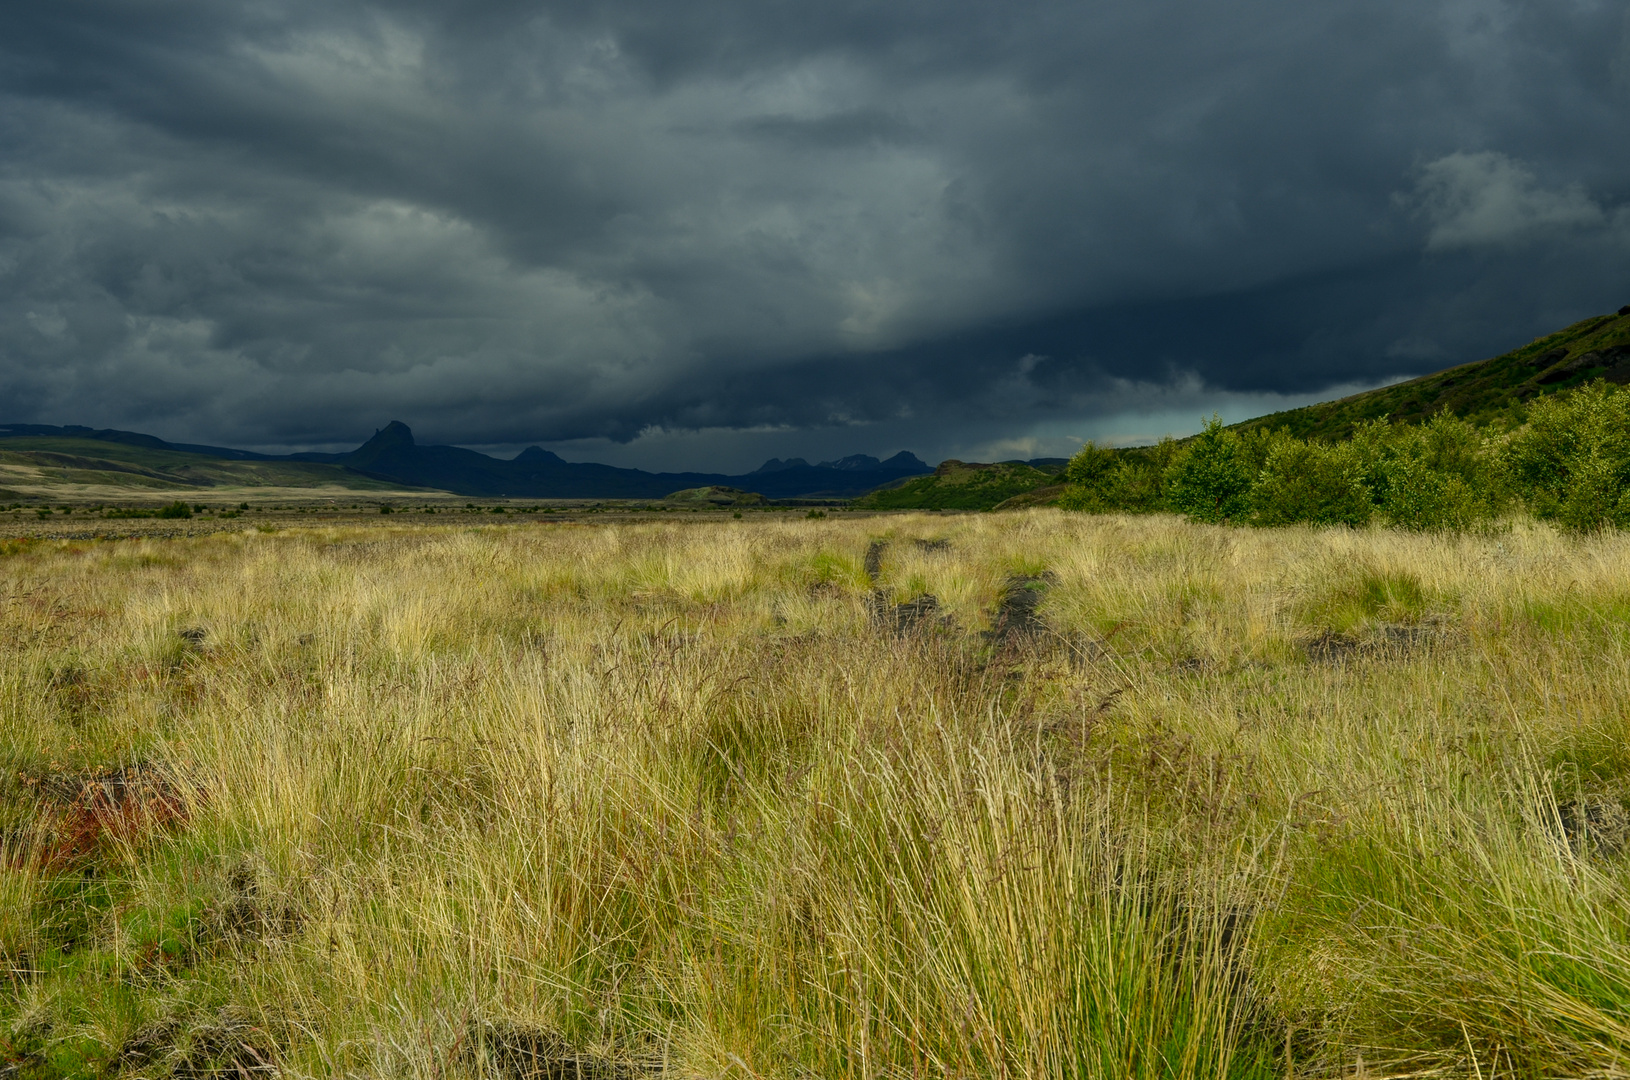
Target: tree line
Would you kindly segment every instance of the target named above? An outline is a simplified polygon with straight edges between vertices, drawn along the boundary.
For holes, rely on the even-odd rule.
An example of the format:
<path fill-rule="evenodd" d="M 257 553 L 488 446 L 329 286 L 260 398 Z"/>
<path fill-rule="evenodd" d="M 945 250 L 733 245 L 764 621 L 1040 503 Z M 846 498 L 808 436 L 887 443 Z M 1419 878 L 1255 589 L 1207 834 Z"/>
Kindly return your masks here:
<path fill-rule="evenodd" d="M 1089 512 L 1178 512 L 1196 521 L 1271 526 L 1298 523 L 1362 525 L 1375 521 L 1412 530 L 1470 529 L 1485 525 L 1510 512 L 1524 511 L 1576 532 L 1630 524 L 1630 389 L 1599 381 L 1568 395 L 1542 398 L 1529 407 L 1525 424 L 1507 431 L 1479 427 L 1446 411 L 1419 425 L 1390 424 L 1385 418 L 1360 424 L 1350 439 L 1333 443 L 1299 439 L 1283 431 L 1234 432 L 1214 416 L 1201 433 L 1181 443 L 1168 438 L 1151 447 L 1107 449 L 1088 441 L 1068 464 L 1062 507 Z"/>

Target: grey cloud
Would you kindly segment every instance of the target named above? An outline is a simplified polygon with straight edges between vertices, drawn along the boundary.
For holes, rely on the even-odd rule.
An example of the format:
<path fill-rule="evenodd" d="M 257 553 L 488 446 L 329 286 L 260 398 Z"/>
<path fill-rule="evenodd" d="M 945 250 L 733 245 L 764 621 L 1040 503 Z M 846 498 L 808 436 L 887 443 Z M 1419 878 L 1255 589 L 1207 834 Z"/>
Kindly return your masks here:
<path fill-rule="evenodd" d="M 897 117 L 879 109 L 857 109 L 818 117 L 801 117 L 782 114 L 751 118 L 738 123 L 738 130 L 748 137 L 778 141 L 796 147 L 824 150 L 914 141 L 919 135 L 915 127 Z"/>
<path fill-rule="evenodd" d="M 0 397 L 8 419 L 115 424 L 200 441 L 293 445 L 345 441 L 400 416 L 426 438 L 482 444 L 627 442 L 653 464 L 680 443 L 793 453 L 940 449 L 1067 429 L 1090 434 L 1096 418 L 1236 395 L 1305 394 L 1473 358 L 1630 298 L 1623 207 L 1630 194 L 1622 5 L 1364 2 L 876 4 L 578 2 L 155 4 L 73 1 L 0 10 Z"/>
<path fill-rule="evenodd" d="M 1578 182 L 1556 190 L 1542 187 L 1529 167 L 1497 152 L 1468 153 L 1456 151 L 1424 166 L 1415 193 L 1417 204 L 1432 224 L 1426 240 L 1428 252 L 1532 241 L 1550 232 L 1604 227 L 1609 219 Z"/>

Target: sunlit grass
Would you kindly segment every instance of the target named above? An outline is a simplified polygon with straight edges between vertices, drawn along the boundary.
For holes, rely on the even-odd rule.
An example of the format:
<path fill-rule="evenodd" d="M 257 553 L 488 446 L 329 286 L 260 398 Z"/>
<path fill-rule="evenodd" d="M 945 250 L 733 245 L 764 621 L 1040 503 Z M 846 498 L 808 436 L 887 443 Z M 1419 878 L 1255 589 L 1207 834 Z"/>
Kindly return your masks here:
<path fill-rule="evenodd" d="M 1574 540 L 1526 523 L 1486 536 L 1201 528 L 1166 518 L 1085 517 L 1038 511 L 1013 515 L 607 525 L 335 529 L 158 541 L 35 544 L 0 557 L 0 620 L 0 1067 L 30 1077 L 261 1072 L 433 1076 L 656 1072 L 703 1076 L 950 1076 L 1619 1075 L 1630 1067 L 1630 926 L 1624 844 L 1630 543 L 1614 533 Z M 139 764 L 164 783 L 162 814 L 105 821 L 84 784 Z M 1002 640 L 997 607 L 1015 577 L 1048 583 L 1037 634 Z M 935 617 L 903 631 L 878 612 L 929 593 Z M 887 541 L 875 583 L 863 567 L 875 540 Z"/>

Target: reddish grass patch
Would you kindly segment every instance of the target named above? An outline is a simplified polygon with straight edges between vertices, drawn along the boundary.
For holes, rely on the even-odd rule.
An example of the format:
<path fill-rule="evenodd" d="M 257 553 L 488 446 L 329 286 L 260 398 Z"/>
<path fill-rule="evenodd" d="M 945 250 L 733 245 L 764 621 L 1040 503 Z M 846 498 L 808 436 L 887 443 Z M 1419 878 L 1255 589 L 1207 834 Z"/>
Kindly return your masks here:
<path fill-rule="evenodd" d="M 136 765 L 76 778 L 54 780 L 47 785 L 47 802 L 41 813 L 41 841 L 23 858 L 40 869 L 60 869 L 75 865 L 112 846 L 138 845 L 155 834 L 173 831 L 188 821 L 196 796 L 159 769 L 149 765 Z"/>

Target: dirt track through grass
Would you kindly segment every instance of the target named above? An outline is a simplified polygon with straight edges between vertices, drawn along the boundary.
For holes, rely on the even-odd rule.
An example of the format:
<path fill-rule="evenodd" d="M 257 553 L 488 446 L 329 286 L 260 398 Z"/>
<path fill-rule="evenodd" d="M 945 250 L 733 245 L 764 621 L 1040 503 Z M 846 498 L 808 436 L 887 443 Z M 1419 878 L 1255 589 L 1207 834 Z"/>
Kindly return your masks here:
<path fill-rule="evenodd" d="M 387 1074 L 393 1076 L 1277 1076 L 1366 1075 L 1607 1076 L 1630 1072 L 1630 925 L 1625 904 L 1630 541 L 1616 535 L 1571 540 L 1531 525 L 1473 538 L 1339 530 L 1239 530 L 1039 511 L 996 516 L 459 527 L 373 526 L 173 539 L 12 544 L 0 570 L 0 1077 Z"/>

